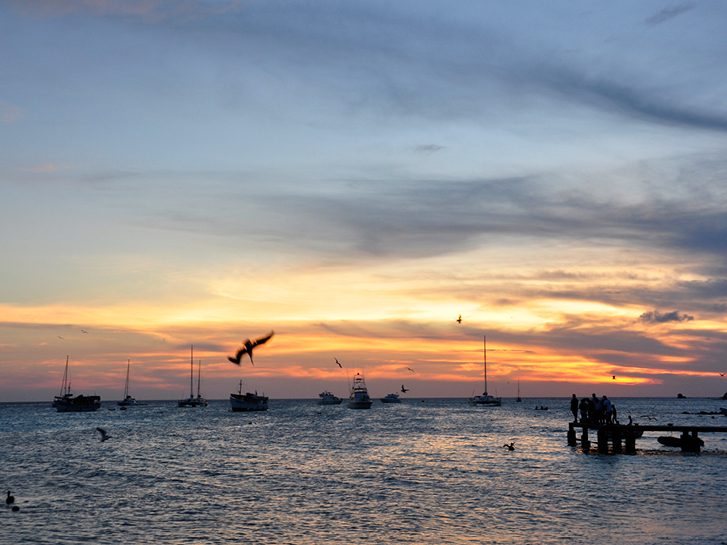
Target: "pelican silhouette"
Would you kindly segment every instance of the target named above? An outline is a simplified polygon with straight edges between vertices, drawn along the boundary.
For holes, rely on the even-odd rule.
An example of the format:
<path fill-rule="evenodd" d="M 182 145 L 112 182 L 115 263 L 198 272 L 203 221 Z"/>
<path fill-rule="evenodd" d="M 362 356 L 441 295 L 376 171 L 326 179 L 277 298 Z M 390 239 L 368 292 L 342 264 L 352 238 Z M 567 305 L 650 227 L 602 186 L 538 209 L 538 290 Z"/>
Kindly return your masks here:
<path fill-rule="evenodd" d="M 510 451 L 514 451 L 514 442 L 509 443 L 511 444 L 506 444 L 502 446 Z"/>
<path fill-rule="evenodd" d="M 96 428 L 96 429 L 101 435 L 101 442 L 108 440 L 110 437 L 105 430 L 99 427 Z"/>
<path fill-rule="evenodd" d="M 405 388 L 403 384 L 402 384 L 401 388 L 401 392 L 404 393 L 408 392 L 409 390 Z"/>
<path fill-rule="evenodd" d="M 12 496 L 10 491 L 7 492 L 6 505 L 11 505 L 15 500 L 14 496 Z"/>
<path fill-rule="evenodd" d="M 339 367 L 340 368 L 342 368 L 342 366 L 338 360 L 336 359 L 338 358 L 334 358 L 336 363 Z"/>
<path fill-rule="evenodd" d="M 248 354 L 253 365 L 254 363 L 252 358 L 253 348 L 257 346 L 265 343 L 275 334 L 272 330 L 269 335 L 254 340 L 246 339 L 234 357 L 228 357 L 228 360 L 237 365 L 240 365 L 241 359 L 244 354 Z"/>

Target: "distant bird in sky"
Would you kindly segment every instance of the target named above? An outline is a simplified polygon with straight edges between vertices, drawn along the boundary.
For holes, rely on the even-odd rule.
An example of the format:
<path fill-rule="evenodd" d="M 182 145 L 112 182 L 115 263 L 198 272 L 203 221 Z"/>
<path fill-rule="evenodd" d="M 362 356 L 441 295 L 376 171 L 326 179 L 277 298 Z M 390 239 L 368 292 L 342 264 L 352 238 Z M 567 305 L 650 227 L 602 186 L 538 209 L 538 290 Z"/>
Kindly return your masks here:
<path fill-rule="evenodd" d="M 96 429 L 101 435 L 101 442 L 108 440 L 110 437 L 105 430 L 99 427 L 96 428 Z"/>
<path fill-rule="evenodd" d="M 82 331 L 81 329 L 82 333 L 87 334 L 88 332 L 87 331 L 82 329 Z"/>
<path fill-rule="evenodd" d="M 502 446 L 510 451 L 514 451 L 514 442 L 509 443 L 511 444 L 506 444 Z"/>
<path fill-rule="evenodd" d="M 406 367 L 406 369 L 414 373 L 415 371 L 412 369 L 408 367 Z"/>
<path fill-rule="evenodd" d="M 404 393 L 408 392 L 409 390 L 405 388 L 403 384 L 402 384 L 401 388 L 401 392 Z"/>
<path fill-rule="evenodd" d="M 462 316 L 460 315 L 459 315 L 456 321 L 461 324 L 462 320 Z"/>
<path fill-rule="evenodd" d="M 60 339 L 64 339 L 64 338 L 60 336 L 56 336 Z"/>
<path fill-rule="evenodd" d="M 14 496 L 12 496 L 10 491 L 7 492 L 6 505 L 11 505 L 15 500 Z"/>
<path fill-rule="evenodd" d="M 720 376 L 725 376 L 725 373 L 719 373 Z"/>
<path fill-rule="evenodd" d="M 265 343 L 275 334 L 272 330 L 269 335 L 254 340 L 246 339 L 243 344 L 237 352 L 235 357 L 228 357 L 228 360 L 237 365 L 240 365 L 241 359 L 244 354 L 248 354 L 253 365 L 254 363 L 252 358 L 253 348 L 257 346 Z"/>
<path fill-rule="evenodd" d="M 616 380 L 616 377 L 614 376 L 611 377 L 613 378 L 611 379 Z"/>
<path fill-rule="evenodd" d="M 334 358 L 336 363 L 339 367 L 340 368 L 342 368 L 342 366 L 338 360 L 336 359 L 338 358 Z"/>

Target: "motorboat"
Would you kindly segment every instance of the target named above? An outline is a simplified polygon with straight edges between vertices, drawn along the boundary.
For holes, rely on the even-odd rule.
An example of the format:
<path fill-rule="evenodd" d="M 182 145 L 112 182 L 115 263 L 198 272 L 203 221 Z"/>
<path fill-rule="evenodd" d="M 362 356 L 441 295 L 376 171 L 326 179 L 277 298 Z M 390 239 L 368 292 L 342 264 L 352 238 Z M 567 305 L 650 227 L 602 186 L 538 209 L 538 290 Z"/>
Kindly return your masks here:
<path fill-rule="evenodd" d="M 127 365 L 127 372 L 125 388 L 124 395 L 124 399 L 116 404 L 120 406 L 125 407 L 132 406 L 136 406 L 137 404 L 136 400 L 129 394 L 129 378 L 130 360 L 128 360 Z"/>
<path fill-rule="evenodd" d="M 348 404 L 348 408 L 353 409 L 370 409 L 373 402 L 368 394 L 366 385 L 363 376 L 359 373 L 357 373 L 353 380 L 353 386 L 352 386 Z"/>
<path fill-rule="evenodd" d="M 177 405 L 182 408 L 197 407 L 204 407 L 208 406 L 207 400 L 202 397 L 200 393 L 201 373 L 201 360 L 199 360 L 198 373 L 198 389 L 196 398 L 193 394 L 193 345 L 191 351 L 190 368 L 191 366 L 190 379 L 190 394 L 189 398 L 180 400 Z"/>
<path fill-rule="evenodd" d="M 265 411 L 268 409 L 268 403 L 269 397 L 258 395 L 257 392 L 253 393 L 248 392 L 244 394 L 242 392 L 242 387 L 243 383 L 241 379 L 240 381 L 238 393 L 230 394 L 230 398 L 231 408 L 233 412 L 242 412 Z"/>
<path fill-rule="evenodd" d="M 336 396 L 329 391 L 325 391 L 319 394 L 318 405 L 337 405 L 342 403 L 342 399 Z"/>
<path fill-rule="evenodd" d="M 399 394 L 395 393 L 391 393 L 380 399 L 384 403 L 401 403 L 401 401 L 399 398 Z"/>
<path fill-rule="evenodd" d="M 54 397 L 53 407 L 57 409 L 57 412 L 85 412 L 96 411 L 101 407 L 100 396 L 89 396 L 79 395 L 74 397 L 71 392 L 71 384 L 68 378 L 68 371 L 69 359 L 67 355 L 67 357 L 60 395 Z"/>
<path fill-rule="evenodd" d="M 492 396 L 488 394 L 487 389 L 486 357 L 486 335 L 484 341 L 483 357 L 484 363 L 484 375 L 485 389 L 483 394 L 474 396 L 469 399 L 470 404 L 486 406 L 501 406 L 501 398 Z"/>

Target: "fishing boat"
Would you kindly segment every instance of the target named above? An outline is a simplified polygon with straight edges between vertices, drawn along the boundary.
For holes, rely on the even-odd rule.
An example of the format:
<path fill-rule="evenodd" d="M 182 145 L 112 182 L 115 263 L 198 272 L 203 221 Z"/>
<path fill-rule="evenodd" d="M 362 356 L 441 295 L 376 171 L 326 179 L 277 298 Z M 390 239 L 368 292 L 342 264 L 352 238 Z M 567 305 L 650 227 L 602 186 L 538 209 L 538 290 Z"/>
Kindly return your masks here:
<path fill-rule="evenodd" d="M 683 437 L 667 436 L 660 436 L 656 439 L 659 443 L 665 446 L 678 448 L 695 442 L 694 438 L 690 436 Z M 696 441 L 700 447 L 704 446 L 704 442 L 701 438 L 697 438 Z"/>
<path fill-rule="evenodd" d="M 366 385 L 363 376 L 359 373 L 357 373 L 353 380 L 353 386 L 352 386 L 348 404 L 348 408 L 353 409 L 370 409 L 373 402 L 368 394 Z"/>
<path fill-rule="evenodd" d="M 123 407 L 133 406 L 138 405 L 136 401 L 133 397 L 129 395 L 129 381 L 130 359 L 127 362 L 127 372 L 125 388 L 124 395 L 124 399 L 116 404 Z"/>
<path fill-rule="evenodd" d="M 178 407 L 206 407 L 208 404 L 207 400 L 200 395 L 201 371 L 201 360 L 199 360 L 198 371 L 198 382 L 197 397 L 194 397 L 193 392 L 193 347 L 192 345 L 191 350 L 190 369 L 191 367 L 190 378 L 190 394 L 189 398 L 180 400 L 178 403 Z"/>
<path fill-rule="evenodd" d="M 242 395 L 242 387 L 243 383 L 241 379 L 240 381 L 238 393 L 230 394 L 230 400 L 232 411 L 237 412 L 266 411 L 268 408 L 268 397 L 258 395 L 257 392 L 253 393 L 248 392 Z"/>
<path fill-rule="evenodd" d="M 325 391 L 319 394 L 318 405 L 337 405 L 342 403 L 342 399 L 336 396 L 329 391 Z"/>
<path fill-rule="evenodd" d="M 501 406 L 501 398 L 492 396 L 488 394 L 487 389 L 486 357 L 486 336 L 484 336 L 484 347 L 483 351 L 484 369 L 484 375 L 485 389 L 483 394 L 481 395 L 474 396 L 469 399 L 469 403 L 471 404 L 487 406 Z"/>
<path fill-rule="evenodd" d="M 391 394 L 387 394 L 384 398 L 380 398 L 383 403 L 401 403 L 401 401 L 399 398 L 399 394 L 395 393 L 389 393 Z"/>
<path fill-rule="evenodd" d="M 71 392 L 71 383 L 68 377 L 69 359 L 67 355 L 67 357 L 60 395 L 54 397 L 53 407 L 57 409 L 57 412 L 83 412 L 96 411 L 101 407 L 100 396 L 89 396 L 79 395 L 74 397 Z"/>

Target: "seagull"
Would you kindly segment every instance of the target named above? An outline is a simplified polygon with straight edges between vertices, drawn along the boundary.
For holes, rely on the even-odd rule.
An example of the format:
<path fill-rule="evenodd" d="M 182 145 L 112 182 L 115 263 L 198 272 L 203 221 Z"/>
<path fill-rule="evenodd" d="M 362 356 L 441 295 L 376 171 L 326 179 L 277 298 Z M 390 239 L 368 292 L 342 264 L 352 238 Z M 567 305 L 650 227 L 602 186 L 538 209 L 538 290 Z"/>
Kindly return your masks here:
<path fill-rule="evenodd" d="M 514 451 L 514 442 L 509 443 L 511 444 L 506 444 L 502 446 L 510 451 Z"/>
<path fill-rule="evenodd" d="M 64 338 L 60 336 L 57 336 L 58 338 L 63 340 Z"/>
<path fill-rule="evenodd" d="M 246 339 L 243 344 L 237 352 L 235 357 L 228 357 L 228 360 L 237 365 L 240 365 L 241 359 L 244 354 L 248 354 L 253 365 L 252 352 L 254 347 L 265 343 L 275 334 L 272 330 L 269 335 L 250 341 L 250 339 Z"/>
<path fill-rule="evenodd" d="M 461 324 L 462 320 L 461 314 L 460 316 L 459 314 L 457 321 L 456 319 L 457 323 Z"/>
<path fill-rule="evenodd" d="M 81 329 L 82 333 L 87 334 L 88 332 L 87 331 L 82 329 L 82 331 Z"/>
<path fill-rule="evenodd" d="M 15 500 L 14 496 L 12 496 L 10 491 L 8 491 L 6 501 L 5 500 L 6 505 L 11 505 Z"/>
<path fill-rule="evenodd" d="M 405 368 L 413 373 L 415 372 L 414 370 L 408 367 Z"/>
<path fill-rule="evenodd" d="M 401 392 L 404 393 L 408 392 L 409 390 L 405 388 L 403 384 L 402 384 L 401 388 Z"/>
<path fill-rule="evenodd" d="M 336 359 L 338 358 L 334 358 L 336 363 L 339 367 L 340 368 L 342 368 L 342 366 L 338 360 Z"/>
<path fill-rule="evenodd" d="M 101 435 L 101 442 L 103 442 L 110 438 L 110 437 L 105 430 L 99 427 L 96 428 L 96 429 Z"/>

